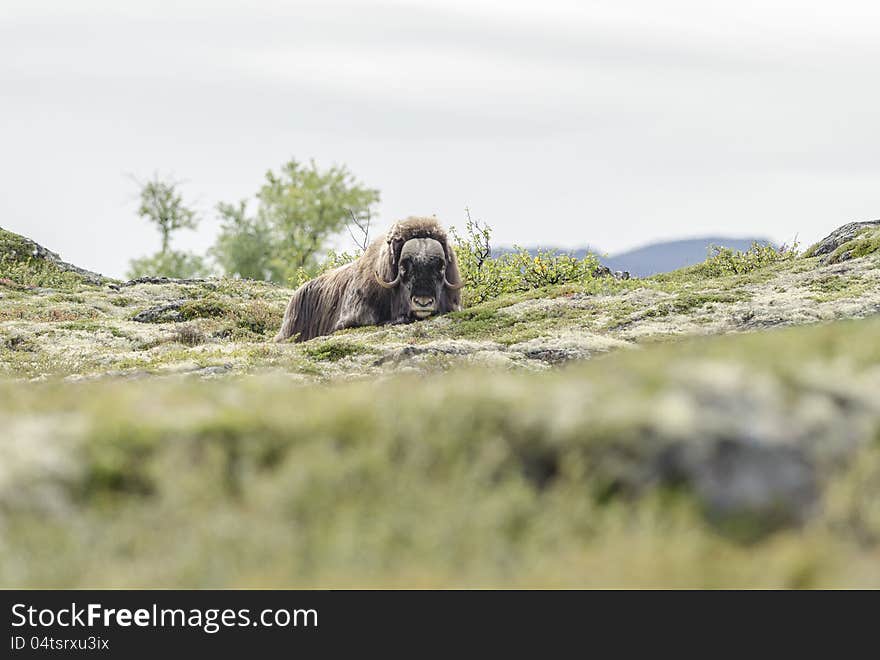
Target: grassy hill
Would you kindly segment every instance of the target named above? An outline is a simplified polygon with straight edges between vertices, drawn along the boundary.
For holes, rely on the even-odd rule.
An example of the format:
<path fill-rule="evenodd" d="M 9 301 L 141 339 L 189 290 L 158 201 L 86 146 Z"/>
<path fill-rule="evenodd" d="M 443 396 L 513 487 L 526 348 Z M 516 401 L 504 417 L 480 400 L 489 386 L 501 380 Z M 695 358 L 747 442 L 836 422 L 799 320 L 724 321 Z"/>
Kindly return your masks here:
<path fill-rule="evenodd" d="M 437 319 L 405 326 L 357 329 L 302 344 L 270 343 L 290 291 L 267 284 L 231 280 L 125 283 L 99 279 L 21 246 L 21 238 L 0 230 L 0 443 L 5 458 L 0 468 L 0 586 L 880 586 L 880 286 L 876 230 L 866 227 L 833 249 L 734 275 L 715 276 L 712 268 L 697 266 L 653 278 L 622 281 L 610 278 L 511 295 Z"/>

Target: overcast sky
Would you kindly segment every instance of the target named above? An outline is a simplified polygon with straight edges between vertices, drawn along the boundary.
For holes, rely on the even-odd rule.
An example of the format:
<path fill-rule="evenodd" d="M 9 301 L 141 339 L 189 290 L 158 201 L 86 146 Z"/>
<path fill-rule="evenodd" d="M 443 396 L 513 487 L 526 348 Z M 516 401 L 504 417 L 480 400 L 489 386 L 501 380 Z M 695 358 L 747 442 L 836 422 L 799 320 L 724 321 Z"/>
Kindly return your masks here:
<path fill-rule="evenodd" d="M 222 0 L 76 0 L 1 0 L 0 16 L 0 226 L 28 235 L 81 266 L 121 277 L 129 259 L 158 249 L 158 235 L 135 215 L 136 187 L 128 177 L 164 173 L 185 181 L 183 192 L 205 218 L 199 231 L 181 235 L 177 247 L 204 250 L 217 232 L 214 204 L 254 195 L 266 171 L 292 158 L 347 164 L 364 183 L 381 190 L 380 224 L 413 214 L 435 214 L 446 224 L 461 224 L 465 205 L 495 229 L 497 243 L 595 245 L 610 253 L 657 239 L 722 234 L 811 242 L 846 221 L 880 218 L 880 2 L 778 0 L 640 0 L 576 1 L 454 0 L 413 2 Z"/>

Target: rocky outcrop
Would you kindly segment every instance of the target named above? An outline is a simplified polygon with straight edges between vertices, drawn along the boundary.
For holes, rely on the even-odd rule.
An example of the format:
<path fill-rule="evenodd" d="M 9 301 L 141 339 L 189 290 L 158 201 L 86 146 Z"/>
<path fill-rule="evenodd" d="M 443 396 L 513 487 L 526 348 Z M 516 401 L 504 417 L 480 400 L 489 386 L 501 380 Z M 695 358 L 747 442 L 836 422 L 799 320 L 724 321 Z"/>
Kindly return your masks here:
<path fill-rule="evenodd" d="M 821 262 L 825 264 L 845 261 L 857 255 L 851 253 L 836 253 L 840 248 L 853 241 L 870 229 L 880 229 L 880 220 L 855 222 L 843 225 L 813 246 L 807 251 L 806 256 L 815 257 L 821 257 Z"/>
<path fill-rule="evenodd" d="M 173 278 L 165 277 L 145 276 L 117 284 L 111 284 L 110 288 L 116 290 L 121 290 L 122 288 L 136 286 L 142 284 L 156 284 L 160 285 L 175 284 L 179 285 L 200 284 L 212 288 L 216 288 L 216 284 L 212 280 L 203 278 Z"/>
<path fill-rule="evenodd" d="M 32 259 L 47 262 L 61 271 L 74 273 L 82 277 L 85 282 L 98 285 L 103 284 L 105 280 L 104 276 L 63 261 L 60 255 L 25 237 L 13 233 L 0 227 L 0 238 L 8 240 L 0 240 L 0 259 L 19 260 Z"/>

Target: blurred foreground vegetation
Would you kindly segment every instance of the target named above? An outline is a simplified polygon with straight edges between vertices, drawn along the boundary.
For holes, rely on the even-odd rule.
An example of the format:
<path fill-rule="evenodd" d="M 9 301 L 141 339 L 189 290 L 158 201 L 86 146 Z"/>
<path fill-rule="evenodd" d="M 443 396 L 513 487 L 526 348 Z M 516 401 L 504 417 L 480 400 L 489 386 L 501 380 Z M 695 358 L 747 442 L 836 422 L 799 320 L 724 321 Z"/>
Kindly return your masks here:
<path fill-rule="evenodd" d="M 880 321 L 871 320 L 691 341 L 616 353 L 576 367 L 541 375 L 465 372 L 438 377 L 402 376 L 375 382 L 302 387 L 279 375 L 211 381 L 184 379 L 0 385 L 4 461 L 0 477 L 0 584 L 15 586 L 880 586 Z"/>

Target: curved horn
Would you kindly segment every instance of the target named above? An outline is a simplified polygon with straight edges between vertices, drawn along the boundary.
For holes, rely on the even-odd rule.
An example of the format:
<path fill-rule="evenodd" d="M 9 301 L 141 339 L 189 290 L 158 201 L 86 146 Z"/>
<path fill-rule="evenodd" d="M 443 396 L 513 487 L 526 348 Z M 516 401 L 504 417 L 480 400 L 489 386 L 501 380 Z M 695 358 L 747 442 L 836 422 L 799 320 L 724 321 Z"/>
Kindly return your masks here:
<path fill-rule="evenodd" d="M 463 282 L 458 284 L 453 284 L 448 281 L 444 275 L 444 283 L 446 287 L 452 290 L 459 290 L 464 287 L 464 283 Z"/>
<path fill-rule="evenodd" d="M 399 284 L 401 277 L 400 271 L 393 281 L 389 282 L 384 281 L 377 272 L 374 272 L 375 279 L 380 286 L 385 289 L 390 289 L 394 288 Z"/>

